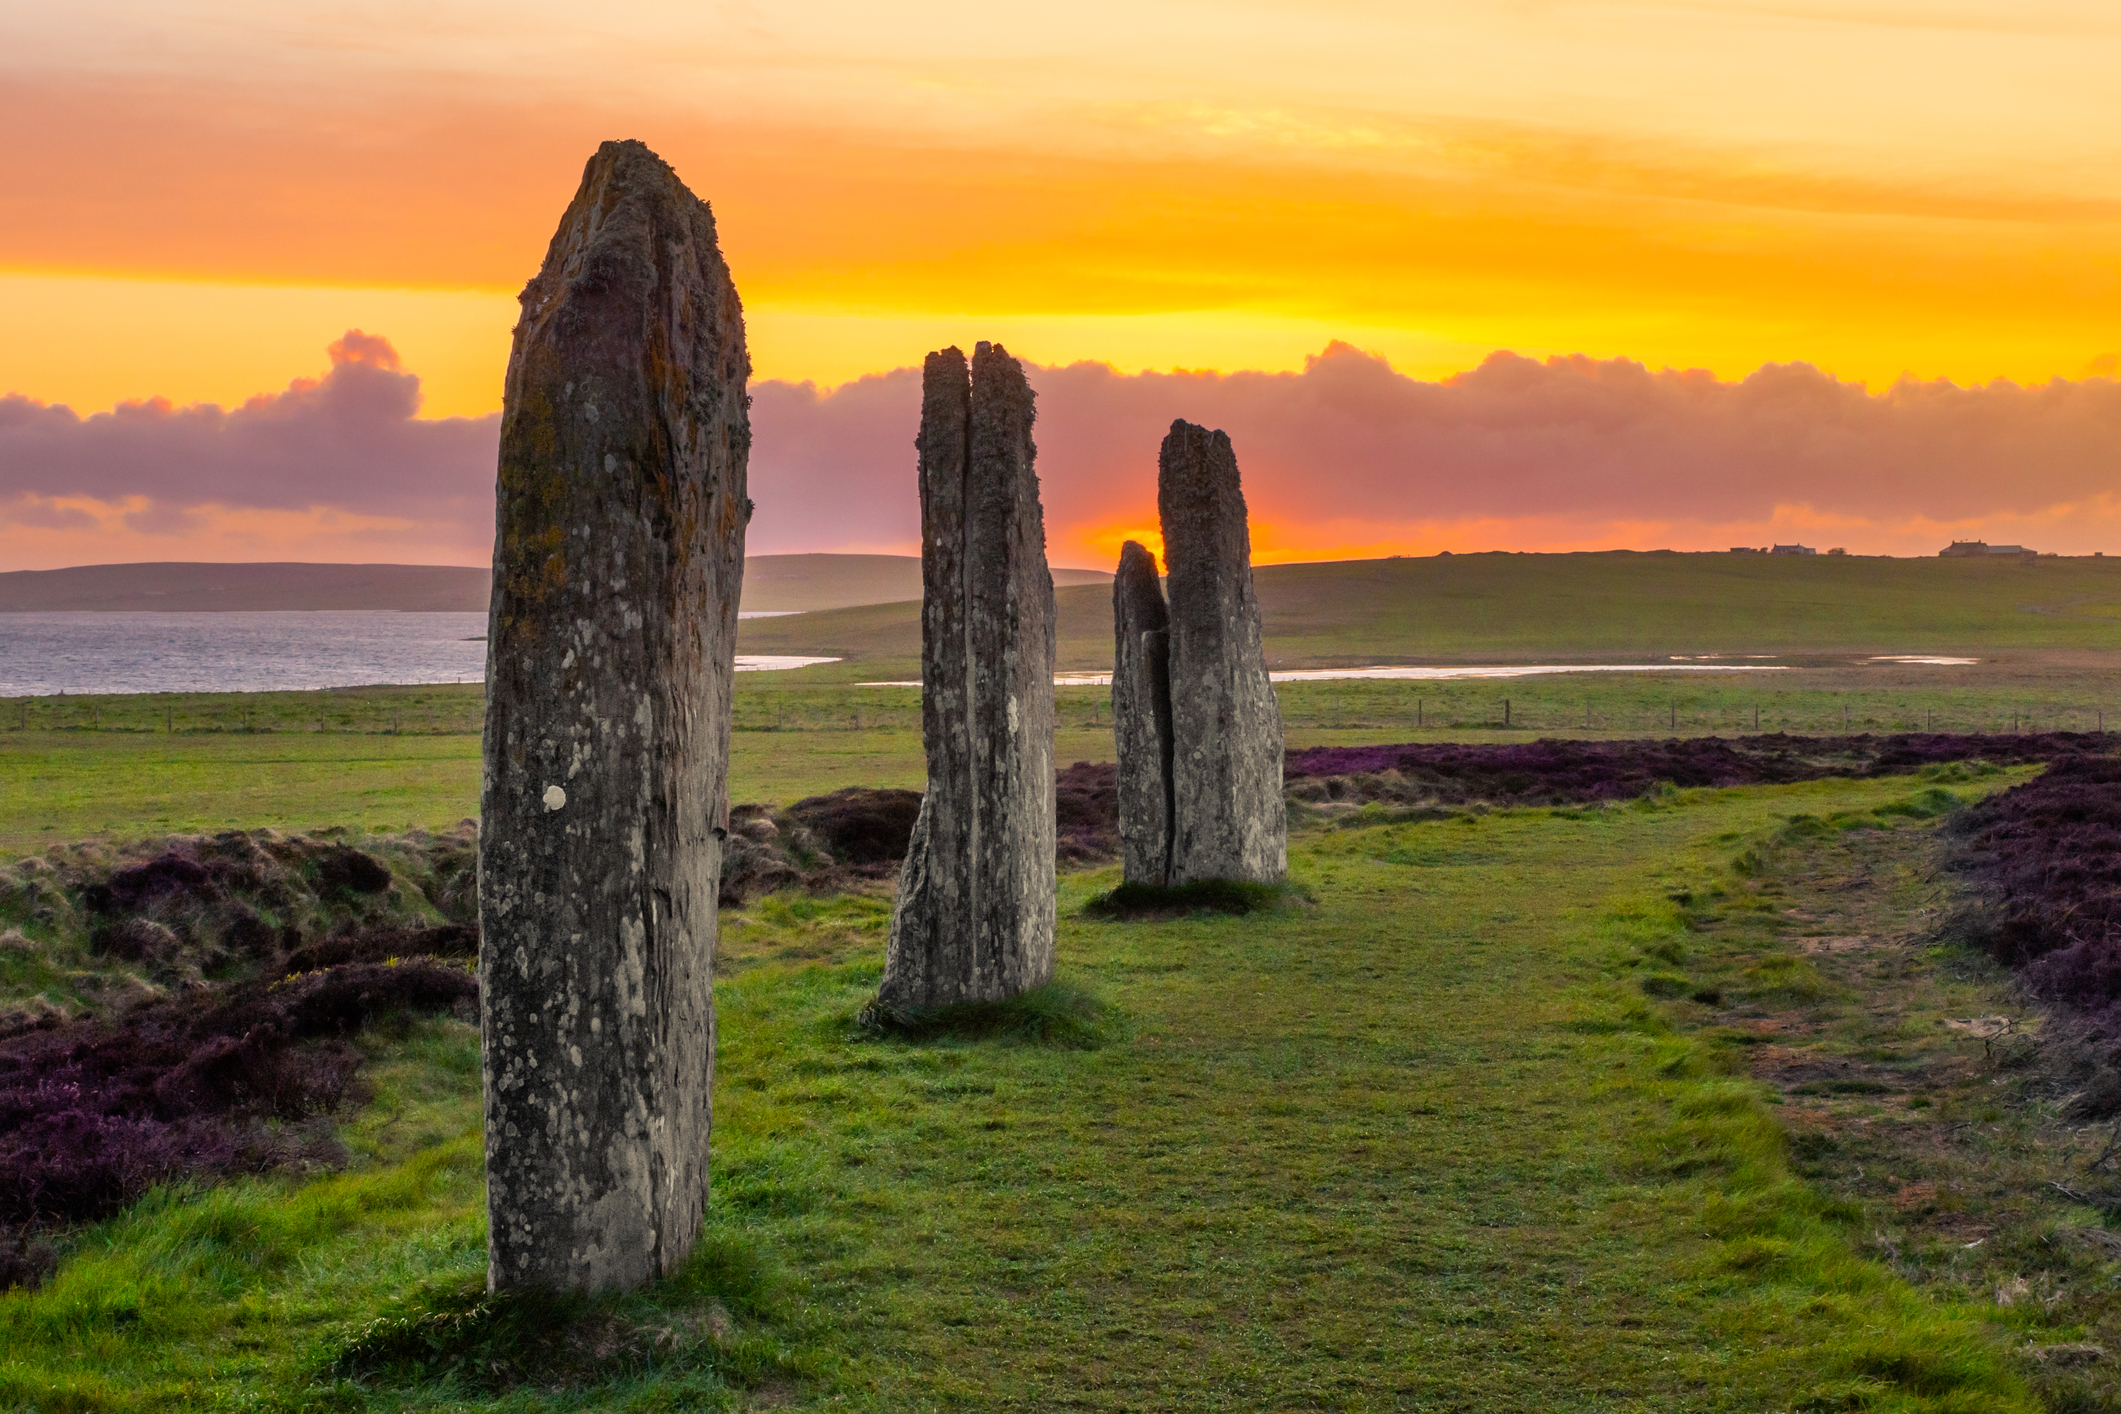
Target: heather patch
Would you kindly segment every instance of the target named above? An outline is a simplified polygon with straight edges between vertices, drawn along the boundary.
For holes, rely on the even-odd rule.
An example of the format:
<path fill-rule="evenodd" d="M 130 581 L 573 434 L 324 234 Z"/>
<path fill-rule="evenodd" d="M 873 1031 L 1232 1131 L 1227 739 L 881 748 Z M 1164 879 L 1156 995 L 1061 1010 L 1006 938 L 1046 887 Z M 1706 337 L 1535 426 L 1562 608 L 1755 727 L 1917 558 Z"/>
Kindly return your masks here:
<path fill-rule="evenodd" d="M 811 831 L 839 862 L 851 865 L 869 865 L 894 862 L 904 857 L 919 810 L 922 794 L 913 790 L 849 787 L 825 795 L 799 800 L 784 812 L 789 820 Z"/>
<path fill-rule="evenodd" d="M 29 1032 L 0 1044 L 0 1224 L 65 1223 L 104 1217 L 153 1185 L 188 1176 L 330 1166 L 344 1157 L 326 1125 L 313 1123 L 352 1096 L 362 1056 L 349 1039 L 384 1014 L 475 1008 L 478 985 L 462 968 L 427 958 L 399 963 L 353 963 L 318 972 L 267 978 L 138 1005 L 119 1018 L 82 1020 Z"/>
<path fill-rule="evenodd" d="M 761 896 L 792 888 L 821 893 L 872 886 L 895 877 L 919 808 L 919 792 L 855 787 L 800 800 L 785 809 L 755 804 L 733 806 L 724 851 L 719 901 L 722 906 L 739 908 Z"/>
<path fill-rule="evenodd" d="M 2097 734 L 2061 732 L 2010 736 L 1934 733 L 1829 737 L 1774 735 L 1602 741 L 1546 739 L 1522 744 L 1438 743 L 1316 748 L 1288 753 L 1283 770 L 1291 798 L 1308 802 L 1391 800 L 1550 806 L 1628 800 L 1650 795 L 1667 785 L 1680 788 L 1788 784 L 1837 777 L 1856 779 L 1903 774 L 1946 763 L 1979 760 L 1996 764 L 2028 764 L 2113 745 L 2114 737 Z"/>
<path fill-rule="evenodd" d="M 2041 998 L 2112 1020 L 2121 1004 L 2121 759 L 2078 755 L 2061 758 L 2037 779 L 1987 799 L 1968 813 L 1958 860 L 1978 889 L 1982 902 L 1961 916 L 1960 924 L 2002 962 L 2016 968 L 2027 985 Z"/>
<path fill-rule="evenodd" d="M 1063 863 L 1087 863 L 1113 859 L 1119 854 L 1117 764 L 1079 761 L 1056 772 L 1057 855 Z"/>

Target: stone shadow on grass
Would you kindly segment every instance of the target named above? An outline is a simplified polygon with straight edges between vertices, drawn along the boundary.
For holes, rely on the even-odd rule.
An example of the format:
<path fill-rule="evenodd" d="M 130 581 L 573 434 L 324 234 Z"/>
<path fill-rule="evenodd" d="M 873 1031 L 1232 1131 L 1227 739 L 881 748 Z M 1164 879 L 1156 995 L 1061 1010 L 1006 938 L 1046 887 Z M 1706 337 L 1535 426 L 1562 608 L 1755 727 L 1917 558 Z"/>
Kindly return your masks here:
<path fill-rule="evenodd" d="M 1245 880 L 1211 879 L 1174 886 L 1158 886 L 1129 882 L 1092 897 L 1081 907 L 1083 916 L 1113 921 L 1156 921 L 1202 914 L 1246 915 L 1313 901 L 1309 892 L 1303 885 L 1288 881 L 1265 883 Z"/>
<path fill-rule="evenodd" d="M 897 1007 L 878 999 L 866 1003 L 854 1019 L 858 1039 L 894 1039 L 918 1043 L 953 1041 L 998 1041 L 1009 1044 L 1039 1045 L 1066 1050 L 1096 1050 L 1119 1036 L 1119 1014 L 1088 988 L 1066 981 L 1054 981 L 1001 1001 L 960 1003 L 924 1008 Z"/>
<path fill-rule="evenodd" d="M 399 1390 L 438 1385 L 448 1392 L 505 1395 L 528 1386 L 552 1391 L 581 1390 L 621 1380 L 657 1377 L 683 1385 L 687 1375 L 732 1388 L 754 1387 L 795 1374 L 789 1322 L 783 1283 L 753 1243 L 737 1236 L 708 1236 L 677 1274 L 632 1291 L 583 1294 L 532 1286 L 489 1292 L 484 1275 L 426 1282 L 367 1322 L 347 1330 L 315 1379 L 326 1389 L 339 1382 Z"/>

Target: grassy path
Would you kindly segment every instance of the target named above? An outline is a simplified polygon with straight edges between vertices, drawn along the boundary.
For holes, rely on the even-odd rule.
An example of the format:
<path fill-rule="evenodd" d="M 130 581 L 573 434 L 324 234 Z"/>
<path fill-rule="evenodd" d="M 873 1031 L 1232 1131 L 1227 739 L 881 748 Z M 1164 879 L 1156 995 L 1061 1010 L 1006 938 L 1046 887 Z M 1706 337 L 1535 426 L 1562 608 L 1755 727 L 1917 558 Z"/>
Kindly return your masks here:
<path fill-rule="evenodd" d="M 600 1378 L 496 1396 L 447 1381 L 299 1393 L 363 1321 L 483 1271 L 476 1203 L 475 1044 L 465 1027 L 436 1022 L 384 1058 L 376 1103 L 349 1129 L 368 1167 L 307 1185 L 239 1183 L 194 1203 L 156 1204 L 83 1237 L 50 1287 L 0 1298 L 0 1404 L 36 1409 L 342 1408 L 689 1408 L 1211 1410 L 2031 1409 L 1985 1309 L 1944 1307 L 1855 1253 L 1864 1211 L 1793 1179 L 1768 1099 L 1733 1052 L 1675 1029 L 1706 1009 L 1683 998 L 1695 942 L 1671 893 L 1701 888 L 1795 813 L 1872 812 L 1919 794 L 1924 782 L 1893 780 L 1685 794 L 1626 810 L 1515 813 L 1304 834 L 1293 863 L 1317 902 L 1251 918 L 1095 923 L 1076 910 L 1110 873 L 1063 880 L 1063 976 L 1110 1006 L 1101 1046 L 863 1039 L 853 1020 L 879 974 L 884 899 L 779 897 L 725 918 L 713 1213 L 699 1268 L 622 1306 L 644 1329 L 709 1331 L 706 1361 L 611 1360 Z M 1721 944 L 1714 965 L 1734 1007 L 1786 984 L 1785 970 L 1744 968 Z M 1866 827 L 1928 829 L 1889 810 Z"/>
<path fill-rule="evenodd" d="M 1829 799 L 1846 811 L 1909 793 L 1906 782 L 1704 794 L 1682 808 L 1423 824 L 1312 837 L 1298 860 L 1318 905 L 1264 919 L 1069 925 L 1063 956 L 1126 1017 L 1126 1040 L 1094 1051 L 835 1044 L 875 968 L 857 963 L 797 986 L 772 969 L 741 975 L 725 995 L 722 1170 L 727 1209 L 812 1278 L 856 1367 L 849 1380 L 883 1408 L 1278 1409 L 1767 1409 L 1859 1392 L 1911 1359 L 1935 1394 L 1965 1382 L 1980 1409 L 2012 1384 L 1970 1333 L 1852 1258 L 1818 1203 L 1783 1174 L 1777 1135 L 1751 1088 L 1721 1078 L 1714 1055 L 1667 1032 L 1623 975 L 1641 947 L 1672 947 L 1681 932 L 1665 884 L 1724 864 L 1730 840 Z"/>

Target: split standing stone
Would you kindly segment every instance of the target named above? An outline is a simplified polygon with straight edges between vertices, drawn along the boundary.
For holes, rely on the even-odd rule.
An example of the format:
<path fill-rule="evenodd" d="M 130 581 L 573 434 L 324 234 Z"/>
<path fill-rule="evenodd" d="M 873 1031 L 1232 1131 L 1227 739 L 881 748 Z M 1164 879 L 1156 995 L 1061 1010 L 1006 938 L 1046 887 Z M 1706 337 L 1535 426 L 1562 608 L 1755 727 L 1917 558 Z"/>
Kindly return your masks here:
<path fill-rule="evenodd" d="M 907 1009 L 1006 998 L 1051 980 L 1056 908 L 1054 776 L 1052 750 L 1056 614 L 1034 464 L 1033 395 L 1019 364 L 999 346 L 980 343 L 970 366 L 954 347 L 926 358 L 918 451 L 923 533 L 923 720 L 928 776 L 891 923 L 880 1001 Z"/>
<path fill-rule="evenodd" d="M 726 834 L 730 691 L 747 519 L 748 361 L 740 300 L 718 249 L 712 212 L 643 144 L 623 141 L 598 149 L 522 302 L 504 394 L 488 660 L 479 874 L 483 1062 L 491 1285 L 588 1290 L 630 1286 L 675 1269 L 695 1243 L 707 1194 L 715 1031 L 711 987 L 722 842 Z"/>
<path fill-rule="evenodd" d="M 1160 887 L 1169 883 L 1173 814 L 1173 741 L 1167 610 L 1154 555 L 1137 541 L 1124 543 L 1114 584 L 1115 656 L 1112 684 L 1113 717 L 1118 760 L 1118 801 L 1125 881 Z"/>
<path fill-rule="evenodd" d="M 1283 734 L 1277 703 L 1264 661 L 1260 614 L 1250 570 L 1247 512 L 1232 444 L 1226 434 L 1176 420 L 1160 449 L 1159 508 L 1168 581 L 1171 729 L 1173 740 L 1172 849 L 1168 883 L 1176 886 L 1209 878 L 1277 882 L 1286 874 L 1286 810 L 1282 790 Z"/>

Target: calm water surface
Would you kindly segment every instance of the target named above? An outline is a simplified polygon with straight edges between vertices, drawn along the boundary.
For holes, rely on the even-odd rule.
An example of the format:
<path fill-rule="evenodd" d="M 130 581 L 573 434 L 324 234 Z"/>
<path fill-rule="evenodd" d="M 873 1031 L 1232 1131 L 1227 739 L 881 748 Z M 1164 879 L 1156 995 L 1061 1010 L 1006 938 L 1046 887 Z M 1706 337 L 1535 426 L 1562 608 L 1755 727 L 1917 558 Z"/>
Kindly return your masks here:
<path fill-rule="evenodd" d="M 415 613 L 384 611 L 150 613 L 98 612 L 0 613 L 0 696 L 297 690 L 384 684 L 406 685 L 481 681 L 485 662 L 486 613 Z M 746 657 L 738 659 L 739 671 L 795 667 L 831 659 Z"/>

